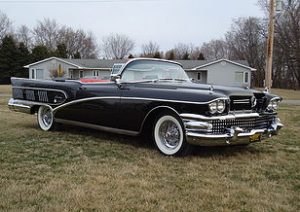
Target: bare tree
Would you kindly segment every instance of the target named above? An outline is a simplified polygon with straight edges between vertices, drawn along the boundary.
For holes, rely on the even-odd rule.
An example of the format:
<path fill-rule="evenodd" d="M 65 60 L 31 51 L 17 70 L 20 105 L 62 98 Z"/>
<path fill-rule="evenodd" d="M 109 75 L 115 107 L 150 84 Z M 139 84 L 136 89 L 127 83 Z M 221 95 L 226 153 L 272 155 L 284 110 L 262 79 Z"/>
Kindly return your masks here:
<path fill-rule="evenodd" d="M 176 59 L 190 59 L 190 55 L 191 55 L 195 48 L 193 44 L 191 44 L 179 43 L 175 45 L 174 50 L 175 55 Z"/>
<path fill-rule="evenodd" d="M 47 47 L 49 49 L 53 51 L 54 51 L 58 43 L 57 43 L 59 31 L 59 26 L 57 22 L 53 19 L 52 20 L 47 18 L 46 18 L 42 21 L 38 21 L 38 22 L 37 26 L 33 29 L 33 33 L 35 41 L 35 45 L 43 45 Z"/>
<path fill-rule="evenodd" d="M 104 53 L 106 57 L 107 58 L 122 59 L 132 51 L 134 47 L 134 41 L 130 39 L 127 35 L 119 34 L 111 34 L 108 36 L 103 38 L 103 47 Z"/>
<path fill-rule="evenodd" d="M 17 40 L 20 42 L 24 43 L 25 46 L 30 49 L 31 47 L 32 49 L 32 33 L 30 29 L 25 25 L 21 25 L 17 30 L 16 35 Z"/>
<path fill-rule="evenodd" d="M 0 43 L 1 43 L 3 39 L 7 34 L 11 33 L 11 22 L 7 16 L 7 15 L 3 13 L 0 10 Z"/>
<path fill-rule="evenodd" d="M 265 46 L 266 40 L 265 36 L 266 32 L 265 25 L 263 24 L 261 19 L 254 17 L 247 18 L 240 18 L 234 21 L 232 25 L 230 30 L 225 34 L 227 44 L 229 49 L 229 53 L 228 58 L 234 60 L 247 60 L 250 66 L 255 68 L 258 70 L 254 74 L 254 80 L 253 82 L 255 86 L 263 86 L 264 73 L 265 65 Z"/>
<path fill-rule="evenodd" d="M 88 33 L 80 29 L 78 30 L 73 30 L 72 28 L 63 26 L 65 27 L 62 27 L 59 33 L 59 42 L 65 44 L 67 48 L 68 54 L 68 56 L 74 58 L 76 54 L 80 54 L 81 58 L 96 58 L 98 54 L 98 49 L 95 38 L 92 32 Z"/>
<path fill-rule="evenodd" d="M 277 17 L 275 24 L 274 52 L 273 78 L 273 84 L 276 86 L 292 88 L 300 88 L 300 2 L 296 0 L 290 0 L 288 5 L 285 5 L 285 9 L 280 16 Z"/>
<path fill-rule="evenodd" d="M 228 58 L 228 46 L 226 42 L 222 39 L 214 39 L 206 43 L 203 43 L 200 49 L 200 52 L 202 52 L 206 59 L 211 60 L 215 60 L 223 58 Z"/>
<path fill-rule="evenodd" d="M 147 57 L 154 57 L 155 55 L 156 54 L 160 52 L 159 49 L 159 45 L 157 43 L 150 41 L 149 43 L 145 44 L 142 45 L 142 55 L 140 56 Z"/>

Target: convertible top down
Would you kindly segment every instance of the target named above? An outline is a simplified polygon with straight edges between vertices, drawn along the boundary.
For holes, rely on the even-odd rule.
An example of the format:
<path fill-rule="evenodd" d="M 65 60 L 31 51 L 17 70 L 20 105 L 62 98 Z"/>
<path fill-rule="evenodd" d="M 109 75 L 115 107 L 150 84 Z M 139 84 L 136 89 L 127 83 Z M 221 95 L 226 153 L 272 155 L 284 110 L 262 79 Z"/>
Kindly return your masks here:
<path fill-rule="evenodd" d="M 8 105 L 11 110 L 31 114 L 37 113 L 37 120 L 41 129 L 46 131 L 54 129 L 57 123 L 74 125 L 129 135 L 137 135 L 147 130 L 151 131 L 154 142 L 159 151 L 166 155 L 184 155 L 188 153 L 192 144 L 207 146 L 247 144 L 260 141 L 278 133 L 282 126 L 276 112 L 281 98 L 272 94 L 251 89 L 199 84 L 191 82 L 179 63 L 167 60 L 139 58 L 128 61 L 109 81 L 85 80 L 81 81 L 69 80 L 36 80 L 17 78 L 12 78 L 13 97 L 9 100 Z"/>

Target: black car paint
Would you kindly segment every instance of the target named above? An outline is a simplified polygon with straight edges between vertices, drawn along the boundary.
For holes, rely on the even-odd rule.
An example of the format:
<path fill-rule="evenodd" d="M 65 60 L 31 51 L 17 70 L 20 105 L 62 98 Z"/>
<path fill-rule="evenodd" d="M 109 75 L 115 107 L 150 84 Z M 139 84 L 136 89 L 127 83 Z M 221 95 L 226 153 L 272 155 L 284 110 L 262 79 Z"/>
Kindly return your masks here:
<path fill-rule="evenodd" d="M 84 84 L 77 81 L 67 81 L 63 82 L 59 81 L 39 80 L 28 80 L 12 78 L 12 85 L 23 87 L 50 88 L 57 89 L 65 91 L 68 97 L 64 105 L 57 106 L 53 105 L 55 112 L 55 118 L 68 120 L 86 123 L 120 129 L 140 132 L 143 123 L 148 114 L 156 108 L 167 107 L 175 110 L 178 114 L 183 113 L 189 113 L 207 115 L 209 116 L 207 103 L 218 98 L 228 98 L 231 96 L 259 96 L 266 99 L 263 104 L 266 107 L 268 100 L 274 96 L 248 89 L 220 86 L 214 86 L 198 84 L 190 82 L 164 81 L 132 83 L 117 83 L 112 81 L 103 83 L 90 83 Z M 84 100 L 79 102 L 78 100 Z M 72 101 L 75 101 L 73 105 Z"/>

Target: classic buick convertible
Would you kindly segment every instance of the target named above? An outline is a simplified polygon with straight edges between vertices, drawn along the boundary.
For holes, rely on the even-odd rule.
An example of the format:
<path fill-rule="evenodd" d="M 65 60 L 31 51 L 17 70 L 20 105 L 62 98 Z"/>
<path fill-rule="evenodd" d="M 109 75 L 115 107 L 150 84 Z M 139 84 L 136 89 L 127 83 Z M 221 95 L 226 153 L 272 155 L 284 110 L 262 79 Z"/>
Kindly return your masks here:
<path fill-rule="evenodd" d="M 11 110 L 31 114 L 37 113 L 37 121 L 40 128 L 45 131 L 52 130 L 59 124 L 74 125 L 129 135 L 137 135 L 148 130 L 151 131 L 154 142 L 159 151 L 166 155 L 186 155 L 193 144 L 206 146 L 223 145 L 246 145 L 253 142 L 257 142 L 276 134 L 283 126 L 276 116 L 280 97 L 264 92 L 257 91 L 246 88 L 239 88 L 198 84 L 191 82 L 180 64 L 172 61 L 153 59 L 143 59 L 139 58 L 128 61 L 110 81 L 94 82 L 87 83 L 74 80 L 35 80 L 16 78 L 11 78 L 13 93 L 13 97 L 9 100 L 8 105 Z"/>

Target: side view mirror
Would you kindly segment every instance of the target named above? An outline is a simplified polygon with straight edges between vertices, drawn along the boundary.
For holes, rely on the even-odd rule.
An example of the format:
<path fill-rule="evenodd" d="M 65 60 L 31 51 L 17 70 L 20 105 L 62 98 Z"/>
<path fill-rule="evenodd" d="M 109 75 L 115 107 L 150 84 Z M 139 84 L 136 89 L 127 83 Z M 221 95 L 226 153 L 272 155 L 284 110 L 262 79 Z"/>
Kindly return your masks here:
<path fill-rule="evenodd" d="M 115 80 L 120 79 L 120 75 L 119 75 L 113 74 L 115 75 L 111 75 L 111 81 L 117 81 Z"/>

